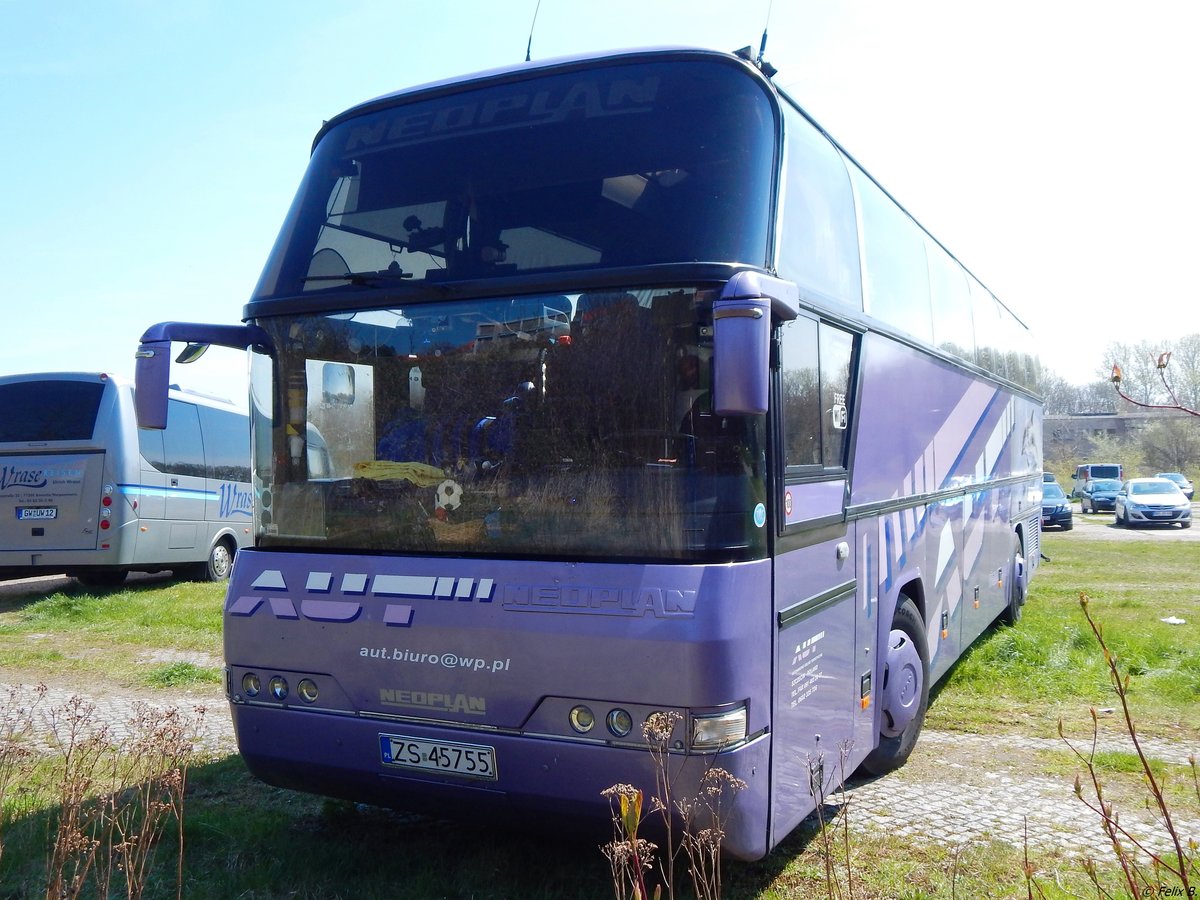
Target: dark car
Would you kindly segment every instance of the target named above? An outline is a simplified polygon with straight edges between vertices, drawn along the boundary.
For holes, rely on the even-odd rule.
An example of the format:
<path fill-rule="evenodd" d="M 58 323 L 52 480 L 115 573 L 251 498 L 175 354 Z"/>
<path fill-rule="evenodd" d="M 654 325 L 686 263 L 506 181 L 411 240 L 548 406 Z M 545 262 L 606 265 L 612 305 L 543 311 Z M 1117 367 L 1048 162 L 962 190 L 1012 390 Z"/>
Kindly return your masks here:
<path fill-rule="evenodd" d="M 1168 472 L 1166 473 L 1159 473 L 1154 477 L 1159 478 L 1164 478 L 1173 482 L 1180 488 L 1186 498 L 1190 501 L 1194 498 L 1194 483 L 1181 473 L 1175 472 Z"/>
<path fill-rule="evenodd" d="M 1083 513 L 1115 510 L 1115 504 L 1116 498 L 1123 484 L 1117 479 L 1093 479 L 1085 483 L 1081 493 L 1081 509 Z"/>
<path fill-rule="evenodd" d="M 1073 529 L 1073 513 L 1070 501 L 1061 487 L 1057 483 L 1045 482 L 1043 486 L 1042 511 L 1041 523 L 1043 528 L 1052 527 L 1060 527 L 1065 531 Z"/>

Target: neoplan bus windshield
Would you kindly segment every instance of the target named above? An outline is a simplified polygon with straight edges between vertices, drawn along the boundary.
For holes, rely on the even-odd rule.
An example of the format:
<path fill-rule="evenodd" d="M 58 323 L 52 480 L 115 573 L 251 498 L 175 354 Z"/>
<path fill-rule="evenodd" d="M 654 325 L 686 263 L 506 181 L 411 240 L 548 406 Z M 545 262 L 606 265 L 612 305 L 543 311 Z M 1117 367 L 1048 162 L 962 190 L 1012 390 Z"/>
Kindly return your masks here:
<path fill-rule="evenodd" d="M 278 382 L 287 386 L 288 403 L 306 410 L 303 441 L 295 424 L 277 419 L 269 430 L 272 373 L 268 356 L 255 357 L 256 470 L 263 480 L 260 543 L 264 547 L 298 546 L 400 553 L 535 554 L 578 558 L 745 559 L 764 553 L 764 530 L 753 522 L 752 512 L 765 496 L 762 416 L 717 417 L 711 407 L 711 294 L 682 288 L 432 303 L 295 318 L 271 336 L 280 350 Z"/>
<path fill-rule="evenodd" d="M 399 292 L 425 281 L 453 281 L 529 273 L 699 261 L 766 265 L 776 127 L 771 104 L 761 87 L 728 62 L 709 59 L 667 63 L 617 62 L 603 67 L 512 80 L 380 107 L 333 125 L 317 144 L 306 179 L 256 292 L 255 300 L 345 289 Z"/>

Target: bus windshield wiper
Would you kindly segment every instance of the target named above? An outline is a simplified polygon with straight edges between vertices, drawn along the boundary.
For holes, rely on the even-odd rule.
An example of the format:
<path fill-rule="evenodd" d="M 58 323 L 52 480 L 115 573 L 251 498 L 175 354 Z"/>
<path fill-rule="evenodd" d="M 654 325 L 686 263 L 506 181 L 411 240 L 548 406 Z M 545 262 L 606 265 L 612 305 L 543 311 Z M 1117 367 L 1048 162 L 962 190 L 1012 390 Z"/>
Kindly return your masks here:
<path fill-rule="evenodd" d="M 347 281 L 354 285 L 369 286 L 376 285 L 383 282 L 392 282 L 414 278 L 413 272 L 404 272 L 394 261 L 387 269 L 383 270 L 360 272 L 347 272 L 343 274 L 328 274 L 304 276 L 301 280 L 305 282 L 324 281 Z"/>

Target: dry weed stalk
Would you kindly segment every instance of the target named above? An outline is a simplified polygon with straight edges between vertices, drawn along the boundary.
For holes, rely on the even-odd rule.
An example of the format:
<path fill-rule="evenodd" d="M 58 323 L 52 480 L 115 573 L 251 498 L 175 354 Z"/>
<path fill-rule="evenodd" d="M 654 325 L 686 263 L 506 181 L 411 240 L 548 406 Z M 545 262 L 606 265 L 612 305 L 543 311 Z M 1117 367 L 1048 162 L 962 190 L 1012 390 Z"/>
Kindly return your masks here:
<path fill-rule="evenodd" d="M 724 833 L 721 823 L 729 807 L 746 784 L 722 769 L 710 766 L 701 776 L 698 796 L 694 798 L 677 798 L 674 791 L 675 772 L 671 770 L 670 743 L 675 727 L 683 717 L 677 712 L 660 712 L 648 717 L 641 730 L 651 753 L 655 777 L 655 792 L 649 801 L 649 812 L 660 816 L 667 850 L 659 859 L 660 884 L 655 886 L 653 898 L 659 898 L 665 884 L 668 898 L 675 898 L 675 866 L 681 854 L 685 856 L 694 893 L 698 900 L 718 900 L 722 889 L 720 857 Z M 644 876 L 652 867 L 657 845 L 636 836 L 642 822 L 643 792 L 630 785 L 618 783 L 602 792 L 611 802 L 619 801 L 619 809 L 613 806 L 614 840 L 601 848 L 611 867 L 616 900 L 650 900 Z M 677 836 L 676 819 L 682 824 L 682 834 Z"/>
<path fill-rule="evenodd" d="M 1144 781 L 1159 822 L 1169 837 L 1174 851 L 1173 857 L 1156 851 L 1132 834 L 1120 823 L 1120 816 L 1112 803 L 1106 799 L 1095 761 L 1099 738 L 1098 712 L 1091 708 L 1092 728 L 1091 746 L 1085 754 L 1066 737 L 1063 724 L 1059 722 L 1059 735 L 1086 768 L 1094 801 L 1085 795 L 1081 778 L 1077 775 L 1074 786 L 1075 794 L 1086 807 L 1096 814 L 1114 852 L 1127 888 L 1132 897 L 1166 896 L 1168 891 L 1179 890 L 1181 896 L 1194 897 L 1193 882 L 1199 880 L 1197 843 L 1194 838 L 1184 842 L 1177 828 L 1166 800 L 1163 782 L 1155 774 L 1139 739 L 1129 701 L 1130 674 L 1121 674 L 1117 658 L 1104 639 L 1103 629 L 1090 614 L 1088 595 L 1080 593 L 1079 598 L 1081 609 L 1102 651 L 1112 687 L 1119 700 L 1125 729 L 1131 740 L 1140 764 Z M 1099 896 L 1108 897 L 1108 892 L 1101 886 L 1094 861 L 1088 858 L 1083 865 Z M 1189 758 L 1197 798 L 1200 802 L 1200 782 L 1194 756 Z"/>
<path fill-rule="evenodd" d="M 9 824 L 25 810 L 31 793 L 29 782 L 37 757 L 30 745 L 34 735 L 34 719 L 37 707 L 46 694 L 46 685 L 39 685 L 34 691 L 33 700 L 26 705 L 22 698 L 22 689 L 18 686 L 9 686 L 6 701 L 0 711 L 0 859 L 3 858 L 5 832 Z"/>
<path fill-rule="evenodd" d="M 830 830 L 833 820 L 826 821 L 826 803 L 831 791 L 842 794 L 839 806 L 840 829 L 842 861 L 846 877 L 845 896 L 853 897 L 854 893 L 849 830 L 849 796 L 845 791 L 845 782 L 849 775 L 847 767 L 853 742 L 844 741 L 839 744 L 839 762 L 836 771 L 826 776 L 824 754 L 808 755 L 807 760 L 810 792 L 814 799 L 820 837 L 827 895 L 832 900 L 843 896 L 834 846 L 834 835 Z"/>
<path fill-rule="evenodd" d="M 122 729 L 101 721 L 95 704 L 76 696 L 38 716 L 34 709 L 46 694 L 45 686 L 37 687 L 33 704 L 22 706 L 20 687 L 10 689 L 7 706 L 0 713 L 0 826 L 7 824 L 11 787 L 33 771 L 39 756 L 34 742 L 43 721 L 45 728 L 43 752 L 49 750 L 48 764 L 55 808 L 51 817 L 45 883 L 47 900 L 87 896 L 108 897 L 112 888 L 122 882 L 127 900 L 142 897 L 150 878 L 154 851 L 172 819 L 176 822 L 178 843 L 177 896 L 183 896 L 183 800 L 194 735 L 203 719 L 205 709 L 197 707 L 195 720 L 189 721 L 175 708 L 163 710 L 139 702 Z"/>

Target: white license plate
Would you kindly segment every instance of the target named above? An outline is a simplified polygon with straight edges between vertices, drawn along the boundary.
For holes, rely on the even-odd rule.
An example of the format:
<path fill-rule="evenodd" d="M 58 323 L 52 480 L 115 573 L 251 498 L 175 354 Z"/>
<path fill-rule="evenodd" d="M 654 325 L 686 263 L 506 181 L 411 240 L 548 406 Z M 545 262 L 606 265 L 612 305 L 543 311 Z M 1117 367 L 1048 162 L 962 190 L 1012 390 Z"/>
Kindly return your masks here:
<path fill-rule="evenodd" d="M 1151 514 L 1156 517 L 1171 517 L 1175 514 L 1173 511 L 1156 511 Z"/>
<path fill-rule="evenodd" d="M 478 779 L 495 780 L 497 775 L 494 747 L 442 741 L 433 741 L 404 736 L 381 734 L 379 738 L 382 762 L 389 766 L 454 774 Z"/>
<path fill-rule="evenodd" d="M 52 520 L 57 518 L 57 508 L 53 507 L 17 507 L 16 512 L 18 520 Z"/>

